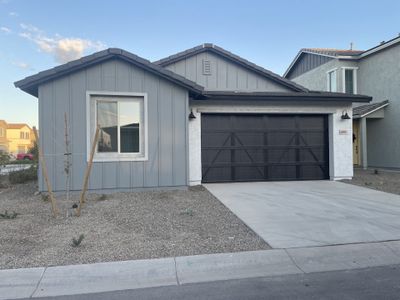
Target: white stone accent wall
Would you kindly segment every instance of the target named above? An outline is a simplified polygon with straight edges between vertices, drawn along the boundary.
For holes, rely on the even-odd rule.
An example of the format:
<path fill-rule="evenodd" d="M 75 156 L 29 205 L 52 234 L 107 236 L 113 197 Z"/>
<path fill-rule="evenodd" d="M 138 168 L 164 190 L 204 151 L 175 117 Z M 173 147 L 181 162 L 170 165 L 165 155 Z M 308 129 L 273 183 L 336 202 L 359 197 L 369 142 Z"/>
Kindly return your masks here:
<path fill-rule="evenodd" d="M 197 185 L 201 184 L 202 175 L 201 154 L 201 114 L 195 110 L 192 111 L 197 118 L 189 120 L 189 126 L 188 124 L 189 130 L 189 185 L 194 186 L 192 185 Z"/>
<path fill-rule="evenodd" d="M 201 162 L 201 113 L 282 113 L 327 114 L 329 123 L 329 140 L 330 180 L 348 179 L 353 177 L 352 124 L 352 120 L 345 120 L 341 119 L 342 112 L 346 111 L 352 117 L 352 105 L 347 103 L 331 103 L 311 102 L 299 104 L 297 103 L 285 103 L 281 104 L 275 103 L 268 103 L 262 104 L 250 101 L 245 105 L 239 105 L 231 103 L 217 104 L 205 104 L 191 103 L 191 108 L 197 119 L 189 121 L 189 179 L 190 185 L 194 185 L 201 184 L 202 173 Z"/>

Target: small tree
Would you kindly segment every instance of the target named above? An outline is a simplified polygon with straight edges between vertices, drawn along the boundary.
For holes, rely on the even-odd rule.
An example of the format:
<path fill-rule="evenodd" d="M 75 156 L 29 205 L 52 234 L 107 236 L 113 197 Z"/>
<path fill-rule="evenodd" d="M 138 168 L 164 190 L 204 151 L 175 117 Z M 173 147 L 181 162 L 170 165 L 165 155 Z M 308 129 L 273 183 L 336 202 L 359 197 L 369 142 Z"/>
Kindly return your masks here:
<path fill-rule="evenodd" d="M 37 161 L 38 159 L 38 147 L 37 142 L 36 140 L 31 148 L 29 148 L 28 153 L 33 155 L 34 160 Z"/>

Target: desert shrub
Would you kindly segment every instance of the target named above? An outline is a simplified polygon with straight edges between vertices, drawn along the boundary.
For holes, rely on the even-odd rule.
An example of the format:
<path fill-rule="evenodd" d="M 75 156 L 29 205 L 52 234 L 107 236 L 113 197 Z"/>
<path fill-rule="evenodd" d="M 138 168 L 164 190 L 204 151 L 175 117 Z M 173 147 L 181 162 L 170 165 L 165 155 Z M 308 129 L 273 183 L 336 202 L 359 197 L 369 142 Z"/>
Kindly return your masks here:
<path fill-rule="evenodd" d="M 0 165 L 4 165 L 10 162 L 11 158 L 11 156 L 7 153 L 1 152 L 0 150 Z"/>
<path fill-rule="evenodd" d="M 81 235 L 77 238 L 79 239 L 73 238 L 72 240 L 72 244 L 70 244 L 74 247 L 79 247 L 84 238 L 84 234 L 79 234 Z"/>
<path fill-rule="evenodd" d="M 37 180 L 37 167 L 34 165 L 33 164 L 30 168 L 23 170 L 15 171 L 10 173 L 9 175 L 9 179 L 10 183 L 14 184 L 25 183 L 29 181 L 33 181 Z"/>
<path fill-rule="evenodd" d="M 8 213 L 7 209 L 4 213 L 0 213 L 0 219 L 14 219 L 20 214 L 14 211 L 13 213 Z"/>

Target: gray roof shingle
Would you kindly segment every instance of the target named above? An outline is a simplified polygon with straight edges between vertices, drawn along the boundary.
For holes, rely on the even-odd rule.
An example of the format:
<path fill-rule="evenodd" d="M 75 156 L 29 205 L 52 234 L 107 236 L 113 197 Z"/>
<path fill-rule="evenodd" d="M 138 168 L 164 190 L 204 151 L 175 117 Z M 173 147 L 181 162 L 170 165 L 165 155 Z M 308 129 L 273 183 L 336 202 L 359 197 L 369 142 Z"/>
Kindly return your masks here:
<path fill-rule="evenodd" d="M 98 63 L 113 58 L 117 58 L 131 63 L 145 69 L 150 72 L 154 73 L 166 79 L 186 88 L 191 92 L 195 94 L 201 94 L 203 90 L 202 86 L 158 65 L 154 64 L 147 60 L 129 52 L 118 48 L 111 48 L 83 57 L 80 59 L 43 71 L 14 83 L 15 86 L 28 93 L 34 96 L 38 97 L 38 85 L 50 80 L 60 77 Z"/>
<path fill-rule="evenodd" d="M 353 108 L 353 118 L 360 118 L 365 116 L 375 111 L 388 105 L 390 101 L 386 100 L 385 101 L 374 103 L 358 106 Z"/>

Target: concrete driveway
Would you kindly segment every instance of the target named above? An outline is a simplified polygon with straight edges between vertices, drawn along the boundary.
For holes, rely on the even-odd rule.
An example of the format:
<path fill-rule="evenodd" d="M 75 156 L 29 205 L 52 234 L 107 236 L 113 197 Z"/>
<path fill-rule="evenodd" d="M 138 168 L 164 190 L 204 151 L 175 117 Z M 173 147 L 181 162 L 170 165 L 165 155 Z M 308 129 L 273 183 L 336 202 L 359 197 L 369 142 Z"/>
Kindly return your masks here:
<path fill-rule="evenodd" d="M 297 181 L 293 182 L 269 182 L 205 184 L 206 188 L 267 242 L 274 248 L 289 248 L 379 241 L 400 240 L 400 196 L 343 183 L 330 181 Z"/>

